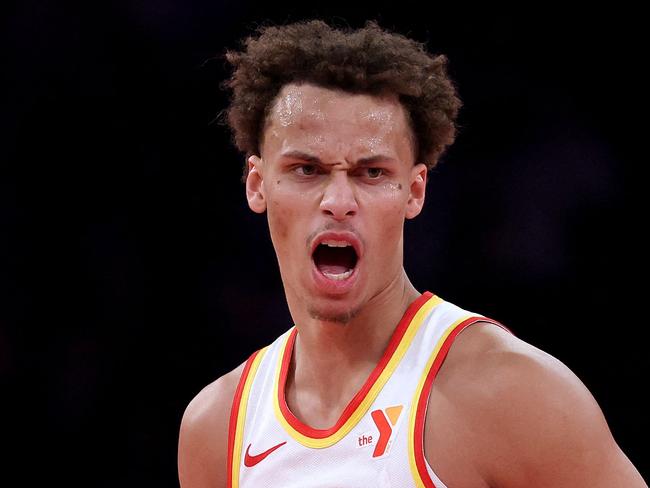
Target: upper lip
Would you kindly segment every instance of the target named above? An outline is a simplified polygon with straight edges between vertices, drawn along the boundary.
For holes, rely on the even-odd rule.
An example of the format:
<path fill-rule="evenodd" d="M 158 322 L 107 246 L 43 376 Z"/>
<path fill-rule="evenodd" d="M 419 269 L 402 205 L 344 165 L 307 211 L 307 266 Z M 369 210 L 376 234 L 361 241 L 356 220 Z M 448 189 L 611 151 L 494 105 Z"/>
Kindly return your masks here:
<path fill-rule="evenodd" d="M 311 245 L 311 253 L 312 257 L 318 245 L 319 245 L 325 241 L 332 240 L 345 242 L 351 245 L 355 251 L 357 256 L 357 260 L 361 259 L 363 247 L 360 240 L 353 232 L 347 231 L 326 231 L 315 236 Z"/>

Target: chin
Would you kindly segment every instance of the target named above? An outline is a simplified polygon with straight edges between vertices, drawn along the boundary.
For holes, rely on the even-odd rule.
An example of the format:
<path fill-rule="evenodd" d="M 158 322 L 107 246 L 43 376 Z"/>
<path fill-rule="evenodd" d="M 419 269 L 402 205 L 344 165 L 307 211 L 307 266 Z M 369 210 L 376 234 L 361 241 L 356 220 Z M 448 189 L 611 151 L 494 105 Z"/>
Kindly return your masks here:
<path fill-rule="evenodd" d="M 317 320 L 341 324 L 346 324 L 358 316 L 363 307 L 363 300 L 360 300 L 358 296 L 323 296 L 322 294 L 309 297 L 305 297 L 306 310 L 311 318 Z"/>
<path fill-rule="evenodd" d="M 360 308 L 340 307 L 322 307 L 312 306 L 308 308 L 308 312 L 311 318 L 324 322 L 334 323 L 344 325 L 348 324 L 350 322 L 358 315 Z"/>

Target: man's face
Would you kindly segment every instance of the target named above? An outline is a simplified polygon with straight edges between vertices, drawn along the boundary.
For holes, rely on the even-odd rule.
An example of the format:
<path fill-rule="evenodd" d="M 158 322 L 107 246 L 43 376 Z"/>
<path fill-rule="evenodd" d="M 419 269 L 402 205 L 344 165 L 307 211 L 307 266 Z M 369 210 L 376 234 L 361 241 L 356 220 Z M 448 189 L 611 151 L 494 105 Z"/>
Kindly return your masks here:
<path fill-rule="evenodd" d="M 288 84 L 281 90 L 267 119 L 260 156 L 250 156 L 247 192 L 250 207 L 257 212 L 267 212 L 270 231 L 289 303 L 304 305 L 313 318 L 335 322 L 347 322 L 370 300 L 403 278 L 403 220 L 417 216 L 423 205 L 427 171 L 424 164 L 414 164 L 414 145 L 404 109 L 396 97 L 379 97 L 363 94 L 352 94 L 307 84 Z"/>

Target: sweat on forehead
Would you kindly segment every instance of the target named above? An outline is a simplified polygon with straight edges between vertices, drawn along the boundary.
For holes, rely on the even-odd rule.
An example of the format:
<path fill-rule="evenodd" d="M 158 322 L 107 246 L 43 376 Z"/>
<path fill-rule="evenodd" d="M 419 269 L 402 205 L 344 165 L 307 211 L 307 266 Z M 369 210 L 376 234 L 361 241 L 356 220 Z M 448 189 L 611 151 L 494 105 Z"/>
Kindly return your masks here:
<path fill-rule="evenodd" d="M 268 111 L 262 136 L 269 131 L 274 134 L 291 129 L 309 130 L 332 129 L 332 125 L 342 131 L 353 130 L 358 127 L 364 127 L 374 131 L 376 137 L 401 137 L 406 133 L 414 147 L 415 138 L 411 128 L 408 113 L 395 94 L 386 94 L 378 95 L 363 93 L 353 93 L 342 90 L 323 87 L 306 83 L 298 84 L 292 83 L 284 86 L 278 93 Z"/>

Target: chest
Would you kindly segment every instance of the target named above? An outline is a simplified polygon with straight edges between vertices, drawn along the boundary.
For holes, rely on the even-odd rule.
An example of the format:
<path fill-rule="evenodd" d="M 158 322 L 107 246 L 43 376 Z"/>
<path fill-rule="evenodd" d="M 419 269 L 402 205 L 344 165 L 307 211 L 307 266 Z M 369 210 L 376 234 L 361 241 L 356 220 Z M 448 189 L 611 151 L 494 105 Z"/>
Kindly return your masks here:
<path fill-rule="evenodd" d="M 456 333 L 463 327 L 482 319 L 448 307 L 430 315 L 415 316 L 409 327 L 397 330 L 401 332 L 367 380 L 346 406 L 326 408 L 311 400 L 292 405 L 284 392 L 293 337 L 290 332 L 257 356 L 241 386 L 241 397 L 234 402 L 229 444 L 231 448 L 232 486 L 277 486 L 310 488 L 355 487 L 371 486 L 409 488 L 485 487 L 475 467 L 472 430 L 463 424 L 449 397 L 431 384 Z"/>
<path fill-rule="evenodd" d="M 256 412 L 254 419 L 249 419 L 244 432 L 242 445 L 245 453 L 240 472 L 240 486 L 271 486 L 320 488 L 345 487 L 414 487 L 409 458 L 409 405 L 392 401 L 386 402 L 379 398 L 364 412 L 355 411 L 348 417 L 344 412 L 337 422 L 327 429 L 317 429 L 300 419 L 282 412 L 280 418 L 268 409 Z"/>

